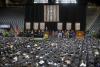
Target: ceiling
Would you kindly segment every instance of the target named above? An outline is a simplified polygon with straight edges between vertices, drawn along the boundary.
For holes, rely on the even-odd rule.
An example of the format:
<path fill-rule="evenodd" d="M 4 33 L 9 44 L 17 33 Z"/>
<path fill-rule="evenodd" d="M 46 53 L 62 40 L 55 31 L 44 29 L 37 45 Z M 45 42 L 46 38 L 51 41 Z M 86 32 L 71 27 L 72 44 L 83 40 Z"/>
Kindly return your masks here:
<path fill-rule="evenodd" d="M 13 5 L 20 4 L 26 4 L 28 0 L 0 0 L 0 6 L 3 6 L 7 4 L 15 4 Z M 89 3 L 96 4 L 94 5 L 100 6 L 99 2 L 100 4 L 100 0 L 85 0 L 88 4 Z M 80 1 L 84 1 L 84 0 L 80 0 Z"/>
<path fill-rule="evenodd" d="M 98 6 L 100 6 L 100 0 L 89 0 L 86 2 L 94 4 Z"/>

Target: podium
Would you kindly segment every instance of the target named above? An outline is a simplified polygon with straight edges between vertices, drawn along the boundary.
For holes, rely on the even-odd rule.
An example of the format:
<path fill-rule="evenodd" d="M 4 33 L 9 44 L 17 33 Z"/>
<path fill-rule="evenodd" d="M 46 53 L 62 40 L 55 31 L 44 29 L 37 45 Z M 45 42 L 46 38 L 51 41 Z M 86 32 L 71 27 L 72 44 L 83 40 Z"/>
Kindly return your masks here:
<path fill-rule="evenodd" d="M 35 31 L 34 34 L 34 40 L 43 40 L 44 33 L 40 31 Z"/>

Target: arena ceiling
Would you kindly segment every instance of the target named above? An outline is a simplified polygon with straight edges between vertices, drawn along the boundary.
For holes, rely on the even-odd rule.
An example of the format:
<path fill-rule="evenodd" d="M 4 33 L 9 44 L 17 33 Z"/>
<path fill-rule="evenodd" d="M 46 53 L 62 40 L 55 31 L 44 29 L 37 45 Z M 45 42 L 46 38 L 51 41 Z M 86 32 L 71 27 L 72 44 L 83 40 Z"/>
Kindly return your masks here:
<path fill-rule="evenodd" d="M 15 5 L 20 5 L 18 4 L 23 5 L 24 5 L 30 0 L 0 0 L 0 6 L 2 6 L 10 4 Z M 99 2 L 100 4 L 100 0 L 84 0 L 87 2 L 85 3 L 90 3 L 94 4 L 98 6 L 100 6 Z M 81 1 L 85 1 L 83 0 L 78 0 Z"/>

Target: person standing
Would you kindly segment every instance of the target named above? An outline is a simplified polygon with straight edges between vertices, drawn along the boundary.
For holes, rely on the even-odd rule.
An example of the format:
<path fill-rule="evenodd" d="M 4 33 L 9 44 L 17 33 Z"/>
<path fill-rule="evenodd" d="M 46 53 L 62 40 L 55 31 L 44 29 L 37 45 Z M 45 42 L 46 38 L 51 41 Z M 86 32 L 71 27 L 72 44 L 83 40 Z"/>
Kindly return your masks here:
<path fill-rule="evenodd" d="M 76 38 L 76 34 L 74 30 L 72 30 L 72 38 Z"/>
<path fill-rule="evenodd" d="M 69 31 L 65 31 L 65 34 L 66 38 L 69 38 Z"/>
<path fill-rule="evenodd" d="M 62 38 L 62 31 L 59 31 L 58 34 L 58 38 Z"/>

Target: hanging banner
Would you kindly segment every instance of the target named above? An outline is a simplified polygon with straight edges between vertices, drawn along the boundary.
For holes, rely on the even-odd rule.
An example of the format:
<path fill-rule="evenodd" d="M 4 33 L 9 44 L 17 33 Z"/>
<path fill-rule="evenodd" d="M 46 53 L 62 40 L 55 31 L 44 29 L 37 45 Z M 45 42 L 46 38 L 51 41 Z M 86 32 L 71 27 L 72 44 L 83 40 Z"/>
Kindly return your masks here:
<path fill-rule="evenodd" d="M 66 23 L 66 28 L 67 30 L 71 30 L 72 23 Z"/>
<path fill-rule="evenodd" d="M 34 23 L 34 28 L 33 26 L 34 30 L 38 30 L 39 28 L 38 29 L 39 23 Z"/>
<path fill-rule="evenodd" d="M 80 23 L 75 23 L 75 30 L 78 30 L 79 32 L 80 28 Z"/>
<path fill-rule="evenodd" d="M 44 5 L 44 21 L 47 22 L 52 22 L 52 21 L 54 22 L 57 21 L 55 22 L 59 21 L 59 5 Z"/>
<path fill-rule="evenodd" d="M 62 30 L 62 28 L 63 24 L 61 23 L 57 23 L 57 28 L 58 30 Z"/>
<path fill-rule="evenodd" d="M 45 30 L 45 23 L 40 23 L 40 28 L 41 30 Z"/>
<path fill-rule="evenodd" d="M 30 30 L 29 29 L 31 28 L 31 26 L 30 22 L 26 22 L 26 29 Z"/>

